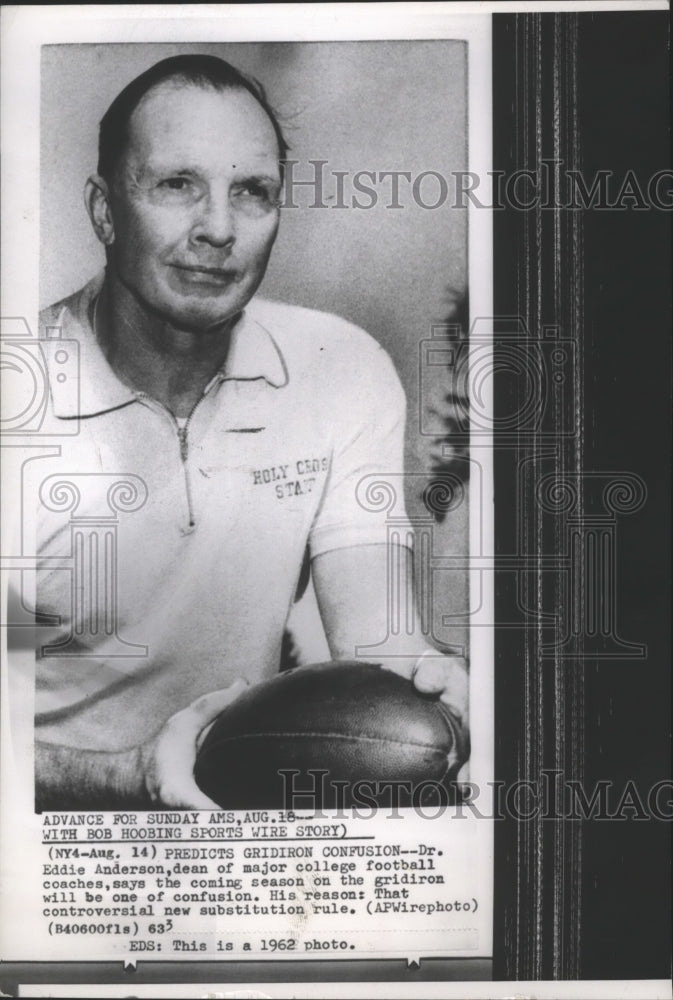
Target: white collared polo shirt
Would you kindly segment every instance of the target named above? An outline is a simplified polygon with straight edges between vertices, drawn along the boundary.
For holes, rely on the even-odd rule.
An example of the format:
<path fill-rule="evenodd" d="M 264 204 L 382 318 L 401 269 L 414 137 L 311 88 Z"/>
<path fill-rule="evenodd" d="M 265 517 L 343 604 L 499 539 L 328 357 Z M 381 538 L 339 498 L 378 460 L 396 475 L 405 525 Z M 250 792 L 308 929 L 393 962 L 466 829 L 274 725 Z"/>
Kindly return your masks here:
<path fill-rule="evenodd" d="M 209 385 L 182 428 L 166 408 L 117 380 L 91 329 L 92 304 L 103 280 L 101 275 L 79 292 L 43 313 L 40 333 L 62 333 L 44 341 L 51 386 L 51 422 L 61 453 L 32 463 L 38 538 L 37 608 L 40 622 L 36 690 L 37 738 L 86 749 L 117 750 L 136 745 L 156 732 L 166 719 L 199 695 L 227 685 L 238 675 L 257 682 L 277 672 L 283 631 L 307 549 L 312 557 L 339 547 L 387 542 L 386 512 L 362 505 L 355 491 L 364 476 L 394 476 L 402 471 L 405 397 L 391 361 L 381 347 L 362 330 L 330 314 L 254 299 L 234 329 L 226 365 Z M 65 378 L 58 358 L 64 342 L 78 341 L 80 371 Z"/>

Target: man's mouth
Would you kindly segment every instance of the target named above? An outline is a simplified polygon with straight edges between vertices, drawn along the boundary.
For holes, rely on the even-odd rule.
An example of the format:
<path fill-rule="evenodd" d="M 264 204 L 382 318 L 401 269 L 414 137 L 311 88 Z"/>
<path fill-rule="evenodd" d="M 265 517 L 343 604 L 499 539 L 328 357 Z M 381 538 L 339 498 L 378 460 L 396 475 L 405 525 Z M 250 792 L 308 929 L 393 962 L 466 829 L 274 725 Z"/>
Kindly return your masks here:
<path fill-rule="evenodd" d="M 211 283 L 218 284 L 237 283 L 241 281 L 243 276 L 237 269 L 231 268 L 196 264 L 192 265 L 176 264 L 175 268 L 186 275 L 188 279 L 197 282 Z"/>

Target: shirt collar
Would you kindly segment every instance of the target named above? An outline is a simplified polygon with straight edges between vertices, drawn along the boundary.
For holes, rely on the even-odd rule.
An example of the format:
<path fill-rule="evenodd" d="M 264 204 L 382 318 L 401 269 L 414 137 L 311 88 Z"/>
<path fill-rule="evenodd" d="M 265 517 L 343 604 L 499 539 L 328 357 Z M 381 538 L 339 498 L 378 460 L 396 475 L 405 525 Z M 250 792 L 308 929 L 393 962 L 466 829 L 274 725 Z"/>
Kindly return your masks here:
<path fill-rule="evenodd" d="M 245 310 L 232 331 L 229 351 L 221 375 L 222 379 L 249 380 L 263 378 L 273 387 L 280 388 L 286 385 L 289 379 L 285 361 L 279 347 L 269 331 L 253 316 L 254 306 L 251 302 L 251 306 Z"/>
<path fill-rule="evenodd" d="M 137 401 L 137 393 L 119 380 L 108 363 L 92 329 L 91 316 L 94 301 L 102 286 L 102 273 L 74 296 L 65 301 L 49 322 L 49 326 L 60 329 L 60 336 L 51 337 L 48 332 L 42 344 L 46 357 L 54 414 L 62 418 L 89 417 L 119 408 Z M 284 387 L 289 379 L 284 359 L 278 346 L 269 331 L 246 309 L 232 330 L 230 348 L 223 368 L 214 381 L 263 379 L 274 388 Z M 63 378 L 63 364 L 58 360 L 64 350 L 70 355 L 67 378 Z M 73 360 L 72 354 L 78 354 L 77 363 Z M 68 341 L 75 350 L 68 350 Z"/>

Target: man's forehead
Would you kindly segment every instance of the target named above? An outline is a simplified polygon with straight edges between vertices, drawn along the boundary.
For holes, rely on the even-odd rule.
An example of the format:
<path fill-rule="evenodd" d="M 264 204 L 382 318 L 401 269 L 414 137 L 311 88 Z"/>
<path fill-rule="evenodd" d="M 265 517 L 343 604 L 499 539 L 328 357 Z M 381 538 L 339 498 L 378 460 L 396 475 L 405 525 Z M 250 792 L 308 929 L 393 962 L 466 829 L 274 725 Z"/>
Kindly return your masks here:
<path fill-rule="evenodd" d="M 157 156 L 194 155 L 229 149 L 239 157 L 277 160 L 279 152 L 276 132 L 266 111 L 248 91 L 237 88 L 218 89 L 177 78 L 161 82 L 144 95 L 130 118 L 128 132 L 128 151 L 134 160 Z"/>

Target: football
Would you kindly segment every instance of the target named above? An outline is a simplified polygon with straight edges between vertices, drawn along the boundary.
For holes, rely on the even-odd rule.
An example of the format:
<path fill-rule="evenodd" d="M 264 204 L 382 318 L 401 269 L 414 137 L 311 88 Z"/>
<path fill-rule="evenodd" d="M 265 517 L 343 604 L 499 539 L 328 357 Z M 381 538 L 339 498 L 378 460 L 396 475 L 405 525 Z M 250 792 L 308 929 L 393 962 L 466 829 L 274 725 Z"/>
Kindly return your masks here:
<path fill-rule="evenodd" d="M 339 661 L 294 668 L 244 692 L 216 718 L 199 749 L 193 773 L 200 788 L 220 806 L 233 809 L 263 808 L 316 810 L 397 804 L 402 807 L 437 799 L 439 790 L 448 789 L 442 802 L 451 801 L 450 783 L 468 756 L 467 737 L 456 718 L 438 698 L 420 695 L 409 681 L 375 663 Z"/>

